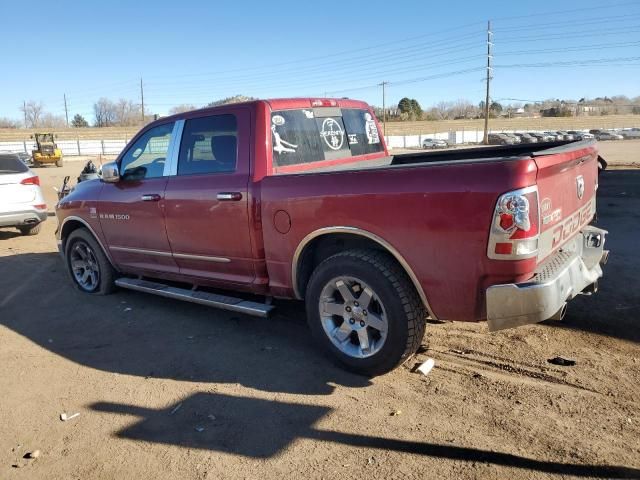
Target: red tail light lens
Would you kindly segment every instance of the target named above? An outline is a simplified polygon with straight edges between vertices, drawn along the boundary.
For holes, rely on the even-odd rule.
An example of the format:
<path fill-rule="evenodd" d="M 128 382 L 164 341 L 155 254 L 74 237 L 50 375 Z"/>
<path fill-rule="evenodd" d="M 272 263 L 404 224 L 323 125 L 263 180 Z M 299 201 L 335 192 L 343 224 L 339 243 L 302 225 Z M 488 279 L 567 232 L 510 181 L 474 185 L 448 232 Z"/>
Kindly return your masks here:
<path fill-rule="evenodd" d="M 538 249 L 539 218 L 538 211 L 538 195 L 537 186 L 533 186 L 503 194 L 497 201 L 492 223 L 487 254 L 491 259 L 514 260 L 529 258 L 537 255 Z"/>
<path fill-rule="evenodd" d="M 39 177 L 37 176 L 34 176 L 26 178 L 20 182 L 23 185 L 40 185 Z"/>
<path fill-rule="evenodd" d="M 316 99 L 311 102 L 312 107 L 333 107 L 337 106 L 337 101 L 332 99 Z"/>

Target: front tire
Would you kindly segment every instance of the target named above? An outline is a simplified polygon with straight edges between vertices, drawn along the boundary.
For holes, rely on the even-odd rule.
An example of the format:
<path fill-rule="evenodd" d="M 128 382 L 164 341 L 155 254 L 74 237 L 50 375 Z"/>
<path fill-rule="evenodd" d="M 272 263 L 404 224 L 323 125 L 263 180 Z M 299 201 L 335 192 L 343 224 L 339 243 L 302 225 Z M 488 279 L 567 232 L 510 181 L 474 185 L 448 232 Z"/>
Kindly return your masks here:
<path fill-rule="evenodd" d="M 424 335 L 427 314 L 424 305 L 407 275 L 387 253 L 373 250 L 348 250 L 327 258 L 314 270 L 308 285 L 306 297 L 307 318 L 314 338 L 332 357 L 349 370 L 369 376 L 385 374 L 411 358 L 418 348 Z"/>
<path fill-rule="evenodd" d="M 69 275 L 77 288 L 85 293 L 104 295 L 111 293 L 115 290 L 116 271 L 112 266 L 96 240 L 88 230 L 81 228 L 72 232 L 66 242 L 65 255 L 65 262 Z"/>

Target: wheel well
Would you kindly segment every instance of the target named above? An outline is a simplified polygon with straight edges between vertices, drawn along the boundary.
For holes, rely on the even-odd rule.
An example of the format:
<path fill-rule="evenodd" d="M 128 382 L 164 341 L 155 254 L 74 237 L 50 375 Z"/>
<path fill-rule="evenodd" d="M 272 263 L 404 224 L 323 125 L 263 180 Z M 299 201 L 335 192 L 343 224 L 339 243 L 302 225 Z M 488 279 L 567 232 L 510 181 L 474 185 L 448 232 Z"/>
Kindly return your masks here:
<path fill-rule="evenodd" d="M 316 267 L 325 259 L 335 254 L 346 250 L 355 249 L 366 249 L 382 251 L 389 253 L 381 244 L 369 238 L 355 234 L 345 233 L 331 233 L 318 236 L 310 241 L 304 248 L 298 259 L 296 270 L 296 283 L 297 291 L 303 299 L 305 296 L 307 285 L 312 274 Z M 399 264 L 393 255 L 389 255 L 393 260 Z"/>
<path fill-rule="evenodd" d="M 72 232 L 80 228 L 86 228 L 86 226 L 81 222 L 77 220 L 70 220 L 65 222 L 62 228 L 60 236 L 62 242 L 63 252 L 66 247 L 66 243 L 67 239 Z"/>

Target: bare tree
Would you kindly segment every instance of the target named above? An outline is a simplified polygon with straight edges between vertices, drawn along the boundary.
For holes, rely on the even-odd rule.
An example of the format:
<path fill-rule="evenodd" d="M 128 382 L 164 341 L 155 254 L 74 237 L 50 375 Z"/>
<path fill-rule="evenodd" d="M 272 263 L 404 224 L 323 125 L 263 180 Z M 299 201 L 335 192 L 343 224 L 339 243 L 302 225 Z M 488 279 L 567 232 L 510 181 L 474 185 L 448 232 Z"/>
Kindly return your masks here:
<path fill-rule="evenodd" d="M 18 121 L 5 117 L 0 117 L 0 128 L 7 128 L 14 129 L 19 128 L 20 124 Z"/>
<path fill-rule="evenodd" d="M 438 103 L 434 106 L 435 112 L 438 116 L 439 121 L 440 120 L 449 118 L 450 111 L 452 106 L 450 102 L 445 102 L 443 101 Z"/>
<path fill-rule="evenodd" d="M 40 122 L 38 126 L 40 127 L 55 128 L 62 128 L 66 127 L 66 119 L 62 116 L 57 116 L 52 114 L 48 112 L 44 112 L 41 117 Z"/>
<path fill-rule="evenodd" d="M 453 104 L 450 109 L 450 116 L 454 118 L 471 118 L 475 115 L 476 111 L 476 107 L 472 103 L 465 99 L 457 99 Z"/>
<path fill-rule="evenodd" d="M 116 115 L 117 107 L 113 102 L 106 98 L 102 97 L 93 105 L 95 121 L 95 126 L 100 127 L 110 126 L 114 124 L 116 119 Z"/>
<path fill-rule="evenodd" d="M 38 102 L 33 100 L 30 100 L 22 105 L 20 109 L 24 114 L 26 123 L 25 127 L 30 128 L 36 128 L 40 125 L 42 116 L 44 112 L 44 106 L 42 102 Z"/>
<path fill-rule="evenodd" d="M 197 108 L 199 108 L 194 105 L 190 104 L 183 104 L 172 107 L 169 111 L 169 114 L 172 115 L 181 113 L 197 109 Z"/>
<path fill-rule="evenodd" d="M 130 126 L 139 124 L 141 120 L 141 108 L 140 104 L 135 103 L 130 100 L 120 99 L 116 105 L 115 103 L 115 116 L 114 123 L 120 126 Z"/>

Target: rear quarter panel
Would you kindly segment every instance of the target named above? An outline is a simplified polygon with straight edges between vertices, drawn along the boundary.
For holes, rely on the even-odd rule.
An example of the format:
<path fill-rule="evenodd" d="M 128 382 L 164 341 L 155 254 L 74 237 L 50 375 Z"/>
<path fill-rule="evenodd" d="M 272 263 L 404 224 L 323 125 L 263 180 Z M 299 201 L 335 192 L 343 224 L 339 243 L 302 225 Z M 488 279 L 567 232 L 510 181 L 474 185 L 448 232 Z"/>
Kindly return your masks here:
<path fill-rule="evenodd" d="M 488 259 L 486 253 L 488 234 L 496 199 L 503 192 L 535 184 L 536 166 L 530 158 L 470 163 L 438 164 L 340 172 L 270 176 L 261 181 L 262 217 L 266 261 L 272 289 L 275 295 L 293 296 L 292 277 L 292 260 L 296 249 L 305 236 L 321 228 L 343 226 L 358 228 L 378 235 L 394 247 L 410 265 L 425 292 L 432 311 L 437 318 L 451 320 L 479 320 L 485 317 L 483 289 L 489 284 L 504 280 L 511 281 L 530 274 L 535 269 L 535 259 L 512 262 L 502 262 Z M 291 228 L 287 234 L 279 233 L 274 227 L 274 215 L 280 210 L 286 211 L 291 219 Z"/>

